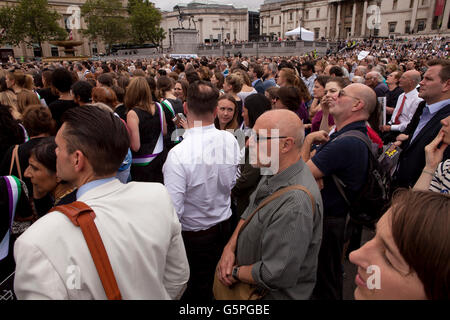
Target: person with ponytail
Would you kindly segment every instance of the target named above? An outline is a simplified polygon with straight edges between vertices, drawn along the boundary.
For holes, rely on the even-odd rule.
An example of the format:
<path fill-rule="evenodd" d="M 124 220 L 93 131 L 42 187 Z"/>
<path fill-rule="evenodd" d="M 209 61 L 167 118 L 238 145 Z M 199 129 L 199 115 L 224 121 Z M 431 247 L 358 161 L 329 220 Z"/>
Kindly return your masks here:
<path fill-rule="evenodd" d="M 163 137 L 167 131 L 166 121 L 162 107 L 159 103 L 153 102 L 149 85 L 144 77 L 134 77 L 127 88 L 124 100 L 125 105 L 127 109 L 127 124 L 130 135 L 130 144 L 132 152 L 132 157 L 131 176 L 133 181 L 154 182 L 163 182 L 162 167 L 167 155 L 167 151 L 163 142 Z"/>

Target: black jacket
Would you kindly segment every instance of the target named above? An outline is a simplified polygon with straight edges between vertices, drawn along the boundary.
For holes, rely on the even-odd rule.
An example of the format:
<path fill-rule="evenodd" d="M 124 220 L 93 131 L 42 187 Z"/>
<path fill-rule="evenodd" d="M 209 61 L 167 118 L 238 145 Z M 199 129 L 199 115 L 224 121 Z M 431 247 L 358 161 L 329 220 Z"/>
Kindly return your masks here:
<path fill-rule="evenodd" d="M 440 121 L 450 115 L 450 104 L 445 106 L 438 112 L 434 116 L 418 134 L 416 138 L 411 142 L 413 134 L 419 123 L 420 117 L 427 102 L 423 101 L 419 105 L 410 123 L 404 133 L 409 135 L 409 139 L 404 142 L 401 146 L 403 150 L 400 155 L 398 167 L 394 177 L 394 187 L 413 187 L 420 176 L 425 164 L 425 152 L 424 148 L 437 136 L 442 126 Z M 450 148 L 447 148 L 444 154 L 443 161 L 450 158 Z"/>

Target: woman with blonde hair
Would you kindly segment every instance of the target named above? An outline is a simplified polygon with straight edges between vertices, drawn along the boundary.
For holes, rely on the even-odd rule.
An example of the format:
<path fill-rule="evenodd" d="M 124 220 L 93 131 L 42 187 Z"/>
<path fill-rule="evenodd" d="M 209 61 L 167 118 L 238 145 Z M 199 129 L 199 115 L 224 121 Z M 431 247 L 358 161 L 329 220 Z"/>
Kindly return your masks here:
<path fill-rule="evenodd" d="M 124 100 L 125 105 L 127 109 L 127 124 L 130 135 L 130 144 L 132 152 L 132 158 L 131 176 L 133 181 L 156 182 L 163 183 L 162 167 L 167 156 L 167 152 L 163 142 L 163 137 L 167 131 L 166 120 L 161 106 L 158 102 L 153 102 L 149 85 L 144 77 L 137 77 L 132 79 L 127 89 Z"/>
<path fill-rule="evenodd" d="M 11 113 L 14 119 L 18 120 L 21 119 L 21 114 L 18 110 L 17 99 L 17 97 L 12 90 L 6 90 L 1 92 L 0 93 L 0 104 L 3 105 L 9 106 L 11 109 Z"/>
<path fill-rule="evenodd" d="M 16 71 L 11 71 L 7 73 L 6 78 L 6 83 L 8 88 L 14 91 L 16 94 L 23 90 L 26 85 L 26 76 L 23 72 L 19 70 L 14 70 Z"/>
<path fill-rule="evenodd" d="M 250 95 L 257 93 L 256 89 L 251 86 L 251 82 L 247 72 L 241 69 L 236 69 L 233 73 L 237 74 L 241 77 L 243 84 L 241 91 L 237 94 L 242 101 L 246 101 L 244 100 Z"/>
<path fill-rule="evenodd" d="M 22 89 L 17 95 L 17 111 L 22 114 L 24 113 L 28 106 L 33 105 L 38 105 L 42 104 L 38 97 L 34 92 L 27 89 Z"/>

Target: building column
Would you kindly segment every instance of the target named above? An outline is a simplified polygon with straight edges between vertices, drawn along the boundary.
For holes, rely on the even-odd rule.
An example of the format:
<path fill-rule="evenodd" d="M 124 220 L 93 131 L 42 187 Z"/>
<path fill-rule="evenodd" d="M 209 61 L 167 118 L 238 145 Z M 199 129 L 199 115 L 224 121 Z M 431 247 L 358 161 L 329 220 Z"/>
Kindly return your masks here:
<path fill-rule="evenodd" d="M 284 39 L 284 32 L 285 16 L 284 18 L 285 14 L 282 10 L 281 12 L 281 27 L 280 25 L 281 36 L 280 34 L 281 39 Z"/>
<path fill-rule="evenodd" d="M 355 0 L 353 4 L 352 18 L 351 33 L 351 37 L 354 37 L 355 35 L 356 16 L 357 4 Z"/>
<path fill-rule="evenodd" d="M 445 5 L 444 14 L 442 24 L 440 30 L 443 31 L 448 29 L 449 16 L 450 12 L 450 5 L 447 0 Z"/>
<path fill-rule="evenodd" d="M 425 31 L 427 32 L 431 32 L 432 30 L 432 25 L 434 17 L 435 8 L 436 2 L 436 0 L 431 0 L 431 3 L 429 8 L 429 12 L 427 20 L 426 27 Z"/>
<path fill-rule="evenodd" d="M 327 11 L 328 9 L 327 18 L 328 18 L 327 25 L 327 31 L 325 36 L 328 40 L 330 38 L 331 32 L 330 33 L 331 25 L 331 17 L 332 5 L 330 4 L 328 4 L 328 8 Z"/>
<path fill-rule="evenodd" d="M 414 0 L 413 8 L 412 12 L 411 23 L 411 27 L 414 33 L 416 32 L 416 30 L 415 26 L 417 18 L 418 0 Z"/>
<path fill-rule="evenodd" d="M 362 20 L 361 36 L 364 37 L 365 37 L 366 34 L 367 16 L 368 0 L 365 0 L 364 3 L 363 15 Z"/>
<path fill-rule="evenodd" d="M 335 39 L 338 39 L 340 35 L 340 28 L 339 26 L 341 18 L 341 3 L 339 3 L 337 9 L 336 24 L 335 35 Z"/>

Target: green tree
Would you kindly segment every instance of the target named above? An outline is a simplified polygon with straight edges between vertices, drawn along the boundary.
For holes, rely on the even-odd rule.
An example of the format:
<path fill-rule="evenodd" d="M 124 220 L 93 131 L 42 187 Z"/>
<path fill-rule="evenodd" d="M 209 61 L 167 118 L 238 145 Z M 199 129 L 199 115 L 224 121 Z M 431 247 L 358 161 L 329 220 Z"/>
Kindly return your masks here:
<path fill-rule="evenodd" d="M 42 42 L 57 39 L 64 39 L 67 35 L 65 29 L 59 26 L 58 22 L 62 17 L 55 11 L 49 9 L 47 0 L 19 0 L 16 6 L 2 8 L 0 12 L 0 23 L 5 30 L 5 35 L 2 39 L 2 42 L 17 45 L 23 42 L 30 46 L 37 43 L 42 53 Z"/>
<path fill-rule="evenodd" d="M 109 53 L 113 44 L 124 41 L 127 39 L 129 33 L 126 15 L 126 9 L 122 7 L 122 4 L 120 0 L 87 0 L 81 8 L 81 15 L 86 23 L 87 25 L 87 29 L 83 30 L 83 34 L 87 36 L 92 40 L 102 40 L 107 46 L 108 53 Z"/>
<path fill-rule="evenodd" d="M 160 26 L 162 17 L 160 12 L 153 6 L 155 5 L 147 0 L 140 1 L 136 0 L 128 1 L 129 22 L 131 27 L 131 38 L 133 43 L 142 44 L 149 42 L 156 45 L 165 38 L 165 33 Z"/>

